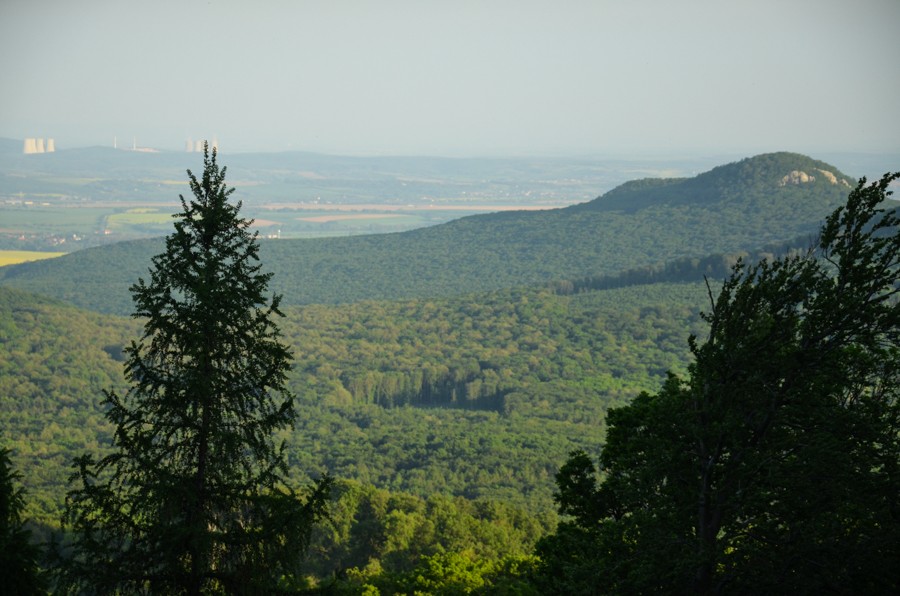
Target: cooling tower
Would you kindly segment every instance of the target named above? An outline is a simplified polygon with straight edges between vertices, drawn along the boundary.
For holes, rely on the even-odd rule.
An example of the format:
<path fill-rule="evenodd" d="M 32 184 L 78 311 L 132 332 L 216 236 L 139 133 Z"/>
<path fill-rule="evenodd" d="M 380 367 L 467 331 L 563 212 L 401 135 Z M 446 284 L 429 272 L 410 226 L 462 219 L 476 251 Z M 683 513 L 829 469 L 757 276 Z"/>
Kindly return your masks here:
<path fill-rule="evenodd" d="M 55 151 L 54 139 L 48 139 L 46 146 L 43 138 L 24 138 L 23 153 L 26 154 L 31 154 L 49 152 Z"/>

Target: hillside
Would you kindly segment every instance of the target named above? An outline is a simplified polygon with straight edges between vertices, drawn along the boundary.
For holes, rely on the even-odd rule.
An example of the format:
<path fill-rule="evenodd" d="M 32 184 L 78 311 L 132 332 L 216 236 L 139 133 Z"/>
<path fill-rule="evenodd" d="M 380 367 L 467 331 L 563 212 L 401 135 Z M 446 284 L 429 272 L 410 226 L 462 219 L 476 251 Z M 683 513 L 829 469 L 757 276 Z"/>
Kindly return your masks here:
<path fill-rule="evenodd" d="M 638 391 L 657 388 L 668 369 L 683 370 L 687 359 L 686 335 L 704 333 L 697 309 L 705 298 L 702 286 L 694 284 L 661 285 L 559 296 L 543 289 L 505 291 L 436 301 L 422 300 L 287 308 L 281 331 L 296 356 L 288 387 L 297 394 L 300 413 L 294 433 L 286 436 L 292 472 L 298 476 L 327 469 L 340 477 L 425 496 L 435 493 L 510 501 L 534 511 L 552 511 L 553 473 L 569 451 L 576 448 L 596 449 L 602 438 L 606 408 L 629 401 Z M 100 410 L 103 389 L 122 388 L 122 347 L 140 334 L 139 324 L 129 318 L 91 313 L 15 290 L 0 287 L 0 427 L 29 488 L 33 512 L 42 522 L 55 523 L 71 458 L 87 450 L 96 452 L 108 444 L 110 429 Z"/>
<path fill-rule="evenodd" d="M 749 158 L 688 179 L 637 181 L 625 184 L 586 204 L 542 212 L 509 212 L 467 217 L 441 225 L 396 234 L 262 242 L 261 260 L 274 275 L 272 288 L 285 295 L 285 304 L 342 303 L 369 300 L 441 297 L 577 278 L 602 276 L 682 258 L 743 251 L 816 232 L 824 216 L 844 200 L 852 180 L 830 165 L 797 154 L 777 153 Z M 130 313 L 129 285 L 146 272 L 151 257 L 162 249 L 157 239 L 84 250 L 50 261 L 0 268 L 0 284 L 50 296 L 101 312 Z"/>
<path fill-rule="evenodd" d="M 841 173 L 829 164 L 799 154 L 787 153 L 771 153 L 720 166 L 690 179 L 645 179 L 625 183 L 596 200 L 569 208 L 576 211 L 585 210 L 612 211 L 622 210 L 632 212 L 662 204 L 671 205 L 741 203 L 749 208 L 764 207 L 769 200 L 777 196 L 782 200 L 807 201 L 825 186 L 843 187 L 845 195 L 857 182 Z"/>

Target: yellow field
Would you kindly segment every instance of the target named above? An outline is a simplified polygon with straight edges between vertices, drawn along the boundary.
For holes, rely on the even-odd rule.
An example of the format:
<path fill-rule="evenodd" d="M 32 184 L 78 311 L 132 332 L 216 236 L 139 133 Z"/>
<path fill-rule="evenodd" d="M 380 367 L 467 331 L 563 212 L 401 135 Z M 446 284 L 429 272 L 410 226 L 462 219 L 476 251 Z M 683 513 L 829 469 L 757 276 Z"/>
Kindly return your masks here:
<path fill-rule="evenodd" d="M 0 266 L 10 265 L 25 262 L 58 257 L 67 253 L 61 252 L 22 251 L 15 250 L 0 250 Z"/>

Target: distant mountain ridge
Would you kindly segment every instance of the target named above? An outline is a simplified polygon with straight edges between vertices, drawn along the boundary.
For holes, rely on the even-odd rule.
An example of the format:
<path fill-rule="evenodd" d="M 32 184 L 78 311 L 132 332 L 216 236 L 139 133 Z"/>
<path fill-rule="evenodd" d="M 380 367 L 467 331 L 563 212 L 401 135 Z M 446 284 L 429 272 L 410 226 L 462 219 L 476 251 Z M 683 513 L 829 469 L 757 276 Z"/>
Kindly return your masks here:
<path fill-rule="evenodd" d="M 829 164 L 794 153 L 771 153 L 723 165 L 692 178 L 639 180 L 622 185 L 594 200 L 567 208 L 538 212 L 506 212 L 467 217 L 437 226 L 392 234 L 306 240 L 263 241 L 261 257 L 264 267 L 274 273 L 272 287 L 285 296 L 285 304 L 342 303 L 364 300 L 440 297 L 568 279 L 610 275 L 675 259 L 738 252 L 815 233 L 826 215 L 845 200 L 853 180 Z M 0 283 L 61 299 L 94 310 L 124 314 L 132 310 L 128 287 L 147 272 L 151 256 L 163 250 L 159 239 L 84 250 L 60 258 L 0 269 Z"/>

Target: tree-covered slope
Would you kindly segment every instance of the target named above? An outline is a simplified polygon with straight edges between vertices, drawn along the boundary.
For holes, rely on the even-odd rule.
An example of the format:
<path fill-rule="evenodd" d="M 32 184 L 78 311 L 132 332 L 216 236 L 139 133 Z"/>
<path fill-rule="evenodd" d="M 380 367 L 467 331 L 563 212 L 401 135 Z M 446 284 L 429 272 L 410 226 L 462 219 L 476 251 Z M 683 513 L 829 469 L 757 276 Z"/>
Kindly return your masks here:
<path fill-rule="evenodd" d="M 688 355 L 685 340 L 689 332 L 702 333 L 697 307 L 706 297 L 701 285 L 659 285 L 560 296 L 546 289 L 503 291 L 442 300 L 420 300 L 287 308 L 282 330 L 295 355 L 288 385 L 298 396 L 299 417 L 294 432 L 284 434 L 293 475 L 329 470 L 337 476 L 425 496 L 435 493 L 512 501 L 531 510 L 551 510 L 552 475 L 572 449 L 595 446 L 602 439 L 605 410 L 611 405 L 627 403 L 638 391 L 657 388 L 667 369 L 682 369 Z M 91 313 L 7 288 L 0 288 L 0 427 L 29 488 L 31 513 L 44 522 L 56 522 L 71 458 L 86 451 L 102 453 L 112 431 L 101 412 L 102 389 L 122 388 L 121 347 L 139 335 L 139 324 L 127 318 Z"/>
<path fill-rule="evenodd" d="M 54 523 L 59 521 L 48 513 L 55 512 L 62 506 L 61 484 L 68 475 L 72 457 L 87 449 L 95 450 L 110 438 L 111 430 L 103 418 L 100 406 L 102 389 L 119 389 L 123 386 L 121 350 L 129 339 L 136 337 L 138 326 L 128 319 L 94 314 L 54 301 L 8 288 L 0 288 L 0 446 L 11 448 L 16 465 L 21 471 L 29 496 L 29 510 L 42 513 L 40 521 Z"/>
<path fill-rule="evenodd" d="M 397 234 L 262 242 L 261 258 L 267 269 L 274 272 L 273 289 L 284 294 L 286 304 L 339 303 L 370 299 L 399 299 L 448 296 L 588 276 L 610 275 L 679 258 L 741 251 L 815 232 L 824 216 L 847 197 L 849 179 L 832 166 L 797 154 L 779 153 L 756 156 L 685 180 L 647 180 L 628 183 L 591 202 L 570 208 L 539 212 L 510 212 L 468 217 L 442 225 Z M 131 311 L 127 287 L 146 272 L 150 256 L 160 251 L 160 241 L 142 241 L 82 251 L 50 261 L 0 268 L 0 283 L 63 299 L 87 308 L 123 314 Z"/>

